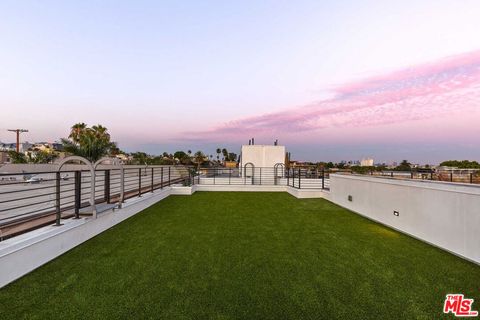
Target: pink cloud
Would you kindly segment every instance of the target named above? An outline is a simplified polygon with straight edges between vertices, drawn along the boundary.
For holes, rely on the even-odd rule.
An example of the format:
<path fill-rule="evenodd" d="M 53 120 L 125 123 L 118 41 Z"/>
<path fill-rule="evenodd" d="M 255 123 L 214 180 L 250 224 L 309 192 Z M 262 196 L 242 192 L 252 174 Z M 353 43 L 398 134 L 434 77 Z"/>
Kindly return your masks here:
<path fill-rule="evenodd" d="M 410 122 L 415 122 L 414 126 L 421 126 L 422 121 L 452 117 L 450 116 L 472 112 L 478 115 L 480 107 L 480 50 L 405 69 L 383 75 L 376 76 L 352 83 L 347 83 L 334 89 L 334 98 L 313 103 L 305 106 L 292 108 L 285 111 L 261 115 L 235 120 L 204 131 L 184 133 L 186 136 L 205 141 L 245 140 L 252 136 L 269 138 L 301 134 L 304 138 L 324 131 L 338 130 L 345 134 L 355 135 L 359 129 L 363 128 Z"/>

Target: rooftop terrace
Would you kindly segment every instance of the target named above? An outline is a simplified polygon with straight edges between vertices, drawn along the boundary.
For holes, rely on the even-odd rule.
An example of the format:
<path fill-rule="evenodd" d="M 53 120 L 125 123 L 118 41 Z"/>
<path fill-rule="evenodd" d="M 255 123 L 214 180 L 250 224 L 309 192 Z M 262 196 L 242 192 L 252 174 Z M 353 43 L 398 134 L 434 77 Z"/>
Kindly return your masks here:
<path fill-rule="evenodd" d="M 198 192 L 190 196 L 171 196 L 104 232 L 0 290 L 0 307 L 2 319 L 37 318 L 99 318 L 144 318 L 289 319 L 430 319 L 442 316 L 443 298 L 447 293 L 460 292 L 476 301 L 480 300 L 478 288 L 480 269 L 477 265 L 353 213 L 323 199 L 297 199 L 286 193 L 214 192 Z"/>

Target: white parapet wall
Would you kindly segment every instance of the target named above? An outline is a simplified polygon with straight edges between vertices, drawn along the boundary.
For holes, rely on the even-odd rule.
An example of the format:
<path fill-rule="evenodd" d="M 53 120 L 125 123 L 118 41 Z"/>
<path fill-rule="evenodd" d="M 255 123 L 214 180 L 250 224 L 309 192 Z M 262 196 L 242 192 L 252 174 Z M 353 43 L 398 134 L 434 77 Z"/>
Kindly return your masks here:
<path fill-rule="evenodd" d="M 336 204 L 434 245 L 470 260 L 476 263 L 480 263 L 480 186 L 460 184 L 425 181 L 404 180 L 335 174 L 330 174 L 330 200 Z"/>
<path fill-rule="evenodd" d="M 26 274 L 84 242 L 134 215 L 161 200 L 167 197 L 171 194 L 172 188 L 168 187 L 150 194 L 145 194 L 139 198 L 134 198 L 127 201 L 122 208 L 115 211 L 109 211 L 98 215 L 98 219 L 87 218 L 62 220 L 62 226 L 47 226 L 4 241 L 0 242 L 0 264 L 1 268 L 0 277 L 0 288 Z"/>

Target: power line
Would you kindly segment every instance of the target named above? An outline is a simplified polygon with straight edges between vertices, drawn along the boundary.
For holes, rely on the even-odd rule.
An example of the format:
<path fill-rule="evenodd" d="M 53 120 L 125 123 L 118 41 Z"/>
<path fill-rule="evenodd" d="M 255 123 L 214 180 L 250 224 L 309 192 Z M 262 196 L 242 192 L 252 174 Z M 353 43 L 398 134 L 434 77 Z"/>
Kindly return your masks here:
<path fill-rule="evenodd" d="M 16 150 L 17 154 L 19 152 L 20 138 L 20 133 L 28 132 L 28 130 L 24 129 L 6 129 L 11 132 L 15 132 L 16 134 Z"/>

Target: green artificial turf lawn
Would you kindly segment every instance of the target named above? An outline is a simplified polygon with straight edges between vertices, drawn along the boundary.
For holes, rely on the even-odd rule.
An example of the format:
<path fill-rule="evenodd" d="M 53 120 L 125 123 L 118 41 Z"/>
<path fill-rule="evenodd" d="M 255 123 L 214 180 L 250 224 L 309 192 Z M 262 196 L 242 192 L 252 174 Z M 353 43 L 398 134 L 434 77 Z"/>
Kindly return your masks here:
<path fill-rule="evenodd" d="M 83 319 L 126 319 L 149 318 L 185 319 L 441 319 L 445 293 L 463 293 L 466 297 L 475 299 L 474 308 L 480 310 L 480 267 L 419 241 L 373 222 L 322 199 L 297 199 L 285 193 L 228 193 L 210 192 L 184 196 L 171 196 L 65 254 L 17 281 L 0 290 L 0 318 Z"/>

